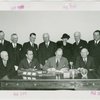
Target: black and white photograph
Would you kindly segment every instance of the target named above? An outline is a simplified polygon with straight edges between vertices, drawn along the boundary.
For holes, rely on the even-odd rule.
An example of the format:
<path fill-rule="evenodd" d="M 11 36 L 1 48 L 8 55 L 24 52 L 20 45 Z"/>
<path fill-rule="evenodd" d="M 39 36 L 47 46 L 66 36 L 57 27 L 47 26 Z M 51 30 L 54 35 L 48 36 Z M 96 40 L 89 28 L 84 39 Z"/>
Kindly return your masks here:
<path fill-rule="evenodd" d="M 0 11 L 0 90 L 55 90 L 100 90 L 100 11 Z"/>

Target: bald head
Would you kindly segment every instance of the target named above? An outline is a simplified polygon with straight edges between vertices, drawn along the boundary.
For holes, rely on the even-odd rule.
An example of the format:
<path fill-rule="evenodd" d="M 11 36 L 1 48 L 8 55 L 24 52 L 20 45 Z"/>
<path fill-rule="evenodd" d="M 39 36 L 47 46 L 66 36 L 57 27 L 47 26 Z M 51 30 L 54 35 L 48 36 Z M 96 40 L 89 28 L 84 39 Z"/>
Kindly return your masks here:
<path fill-rule="evenodd" d="M 0 39 L 1 41 L 4 40 L 5 35 L 3 31 L 0 31 Z"/>
<path fill-rule="evenodd" d="M 81 51 L 81 54 L 82 58 L 86 58 L 87 57 L 89 53 L 87 49 L 85 48 L 84 47 Z"/>
<path fill-rule="evenodd" d="M 43 38 L 44 42 L 48 43 L 50 41 L 50 37 L 48 33 L 44 33 L 43 36 Z"/>
<path fill-rule="evenodd" d="M 2 51 L 0 54 L 1 55 L 1 59 L 5 61 L 9 60 L 8 59 L 8 55 L 7 51 Z"/>
<path fill-rule="evenodd" d="M 56 58 L 60 59 L 61 58 L 63 54 L 63 50 L 60 48 L 59 47 L 55 53 L 56 57 Z"/>
<path fill-rule="evenodd" d="M 81 33 L 77 31 L 77 32 L 74 33 L 74 37 L 76 42 L 79 41 L 80 41 L 81 37 Z"/>

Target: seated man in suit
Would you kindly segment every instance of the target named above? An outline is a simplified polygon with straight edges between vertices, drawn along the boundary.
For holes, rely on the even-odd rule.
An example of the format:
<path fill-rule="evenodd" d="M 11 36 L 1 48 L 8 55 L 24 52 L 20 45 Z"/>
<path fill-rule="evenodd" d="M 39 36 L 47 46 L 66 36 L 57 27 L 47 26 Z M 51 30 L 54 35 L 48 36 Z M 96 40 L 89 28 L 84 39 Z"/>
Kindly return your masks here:
<path fill-rule="evenodd" d="M 90 55 L 89 57 L 89 53 L 87 49 L 85 48 L 84 47 L 81 51 L 81 55 L 77 57 L 76 62 L 76 63 L 75 67 L 79 69 L 78 70 L 82 73 L 80 74 L 84 75 L 82 74 L 87 75 L 85 78 L 97 78 L 97 76 L 95 72 L 95 65 L 94 60 Z M 82 76 L 82 77 L 83 77 L 84 76 Z"/>
<path fill-rule="evenodd" d="M 36 43 L 35 45 L 36 35 L 35 33 L 31 33 L 29 37 L 29 42 L 25 42 L 23 45 L 22 52 L 22 58 L 26 57 L 25 56 L 25 52 L 26 54 L 27 49 L 32 49 L 33 53 L 34 53 L 34 57 L 37 58 L 37 55 L 38 47 Z"/>
<path fill-rule="evenodd" d="M 63 52 L 64 51 L 60 48 L 59 47 L 55 53 L 56 56 L 49 58 L 46 63 L 44 67 L 44 69 L 48 70 L 48 71 L 61 70 L 62 68 L 66 68 L 69 69 L 68 65 L 68 61 L 67 58 L 63 57 L 62 58 Z"/>
<path fill-rule="evenodd" d="M 39 64 L 37 59 L 35 57 L 34 59 L 33 51 L 31 49 L 27 49 L 26 53 L 26 57 L 20 62 L 19 66 L 19 70 L 23 70 L 23 69 L 27 70 L 32 69 L 39 69 Z"/>
<path fill-rule="evenodd" d="M 17 74 L 15 70 L 13 62 L 11 62 L 8 56 L 8 53 L 6 51 L 2 51 L 0 54 L 1 55 L 0 62 L 0 79 L 5 79 L 5 80 L 17 78 Z"/>

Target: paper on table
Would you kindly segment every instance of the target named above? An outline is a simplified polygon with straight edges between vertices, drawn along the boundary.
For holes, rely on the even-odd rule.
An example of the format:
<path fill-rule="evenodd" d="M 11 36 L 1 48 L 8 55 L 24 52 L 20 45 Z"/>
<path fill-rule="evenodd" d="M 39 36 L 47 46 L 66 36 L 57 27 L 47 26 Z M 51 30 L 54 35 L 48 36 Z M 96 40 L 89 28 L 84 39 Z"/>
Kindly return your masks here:
<path fill-rule="evenodd" d="M 28 72 L 23 72 L 23 75 L 26 75 L 27 73 Z"/>
<path fill-rule="evenodd" d="M 28 72 L 27 75 L 31 75 L 31 72 Z"/>
<path fill-rule="evenodd" d="M 24 80 L 28 79 L 26 78 L 28 77 L 23 77 Z"/>
<path fill-rule="evenodd" d="M 34 72 L 31 74 L 34 76 L 36 76 L 36 73 Z"/>
<path fill-rule="evenodd" d="M 28 77 L 28 80 L 31 80 L 31 77 Z"/>

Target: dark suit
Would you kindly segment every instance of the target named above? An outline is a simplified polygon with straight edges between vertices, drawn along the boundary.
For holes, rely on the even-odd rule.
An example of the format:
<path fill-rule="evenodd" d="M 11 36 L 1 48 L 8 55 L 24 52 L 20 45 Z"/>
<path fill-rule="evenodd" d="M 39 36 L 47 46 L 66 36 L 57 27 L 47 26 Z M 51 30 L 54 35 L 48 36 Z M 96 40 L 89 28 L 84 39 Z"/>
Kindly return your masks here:
<path fill-rule="evenodd" d="M 87 42 L 84 40 L 80 40 L 79 44 L 77 46 L 76 41 L 73 45 L 73 60 L 75 63 L 77 56 L 81 55 L 80 54 L 80 52 L 82 48 L 87 48 Z"/>
<path fill-rule="evenodd" d="M 4 39 L 4 44 L 1 44 L 0 42 L 0 52 L 3 51 L 7 51 L 9 55 L 10 51 L 10 48 L 9 48 L 11 44 L 10 43 L 9 41 L 5 40 Z"/>
<path fill-rule="evenodd" d="M 31 46 L 30 42 L 27 42 L 23 44 L 22 53 L 22 58 L 24 58 L 26 53 L 27 49 L 32 49 L 33 53 L 35 58 L 37 58 L 37 54 L 38 48 L 37 44 L 34 44 L 34 47 Z"/>
<path fill-rule="evenodd" d="M 57 69 L 58 70 L 62 69 L 63 68 L 70 68 L 68 66 L 68 62 L 67 58 L 63 57 L 61 59 L 59 63 L 58 62 L 58 67 L 56 64 L 56 57 L 52 57 L 48 59 L 46 65 L 45 63 L 44 69 L 53 68 Z"/>
<path fill-rule="evenodd" d="M 18 43 L 17 42 L 17 46 L 14 48 L 11 42 L 10 52 L 10 56 L 13 63 L 14 61 L 14 64 L 18 66 L 20 62 L 21 59 L 21 55 L 22 45 Z"/>
<path fill-rule="evenodd" d="M 44 65 L 45 64 L 45 60 L 46 60 L 51 57 L 55 55 L 56 47 L 56 43 L 55 43 L 51 41 L 50 42 L 50 43 L 48 47 L 46 47 L 45 42 L 42 42 L 39 46 L 39 50 L 38 54 L 39 58 L 39 62 Z"/>
<path fill-rule="evenodd" d="M 94 40 L 92 40 L 88 42 L 88 49 L 90 54 L 94 59 L 96 66 L 95 67 L 97 68 L 95 68 L 97 72 L 98 72 L 100 65 L 100 41 L 96 46 Z M 99 73 L 100 73 L 100 72 L 99 71 Z"/>
<path fill-rule="evenodd" d="M 88 78 L 97 78 L 97 75 L 95 69 L 95 63 L 93 57 L 89 56 L 87 56 L 87 62 L 86 63 L 84 62 L 82 57 L 80 56 L 78 56 L 76 60 L 75 68 L 76 67 L 77 68 L 81 67 L 79 68 L 84 68 L 88 70 Z M 94 71 L 89 71 L 89 69 L 94 69 Z"/>
<path fill-rule="evenodd" d="M 9 76 L 7 77 L 11 79 L 17 78 L 17 72 L 15 70 L 14 65 L 9 59 L 7 62 L 7 66 L 5 67 L 2 60 L 0 58 L 0 79 L 4 77 L 5 75 Z"/>
<path fill-rule="evenodd" d="M 37 70 L 38 68 L 39 70 L 39 65 L 38 60 L 34 58 L 30 64 L 29 64 L 27 59 L 25 58 L 20 62 L 19 66 L 19 70 L 23 68 L 24 69 L 34 68 L 35 65 Z"/>
<path fill-rule="evenodd" d="M 72 44 L 68 43 L 67 42 L 66 46 L 63 45 L 63 41 L 58 41 L 57 44 L 57 48 L 62 48 L 63 50 L 63 57 L 66 57 L 68 60 L 69 61 L 73 60 L 72 59 Z"/>

